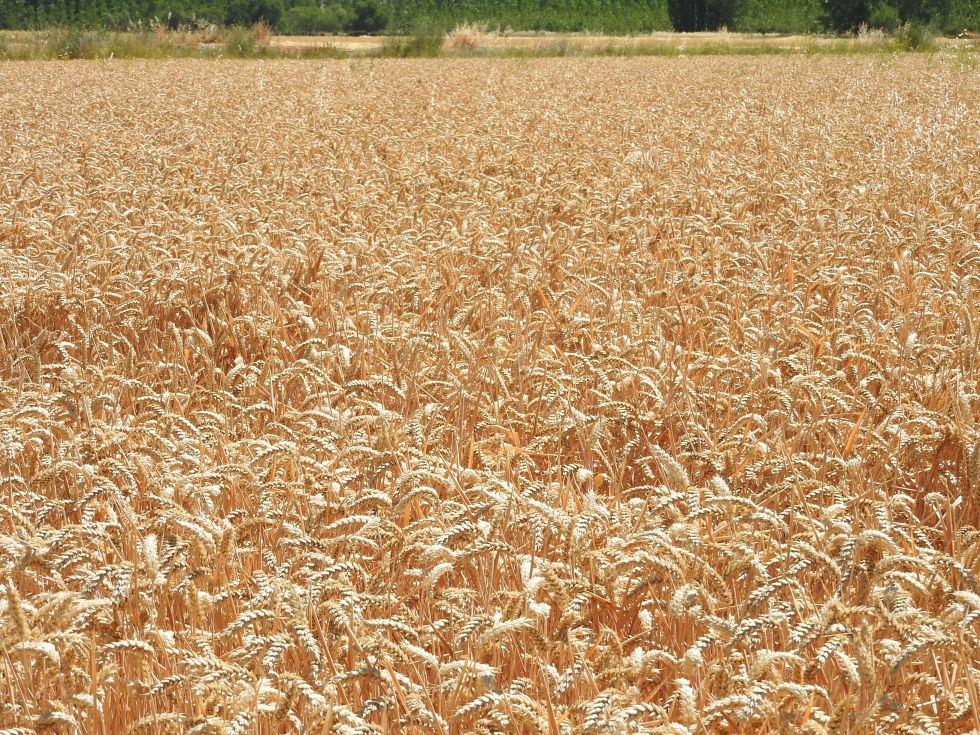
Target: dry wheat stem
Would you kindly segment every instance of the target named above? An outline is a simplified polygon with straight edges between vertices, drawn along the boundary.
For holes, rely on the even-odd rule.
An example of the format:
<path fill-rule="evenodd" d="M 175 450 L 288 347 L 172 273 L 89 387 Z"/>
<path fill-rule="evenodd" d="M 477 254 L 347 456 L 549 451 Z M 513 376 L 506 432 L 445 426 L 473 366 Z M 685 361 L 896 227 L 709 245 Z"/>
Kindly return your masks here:
<path fill-rule="evenodd" d="M 966 732 L 978 728 L 980 650 L 977 291 L 980 286 L 980 76 L 947 59 L 682 59 L 335 63 L 175 62 L 0 64 L 0 731 L 114 733 L 909 733 Z"/>

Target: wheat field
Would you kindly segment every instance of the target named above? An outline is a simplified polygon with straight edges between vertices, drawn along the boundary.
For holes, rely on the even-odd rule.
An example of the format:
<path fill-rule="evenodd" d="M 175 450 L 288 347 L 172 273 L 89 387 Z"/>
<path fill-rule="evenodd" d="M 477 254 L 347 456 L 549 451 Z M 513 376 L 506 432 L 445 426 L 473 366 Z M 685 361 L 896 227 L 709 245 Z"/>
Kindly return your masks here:
<path fill-rule="evenodd" d="M 955 733 L 980 731 L 980 384 L 980 72 L 950 56 L 885 58 L 458 60 L 453 61 L 4 63 L 0 77 L 0 733 L 17 733 L 437 733 L 665 733 Z"/>

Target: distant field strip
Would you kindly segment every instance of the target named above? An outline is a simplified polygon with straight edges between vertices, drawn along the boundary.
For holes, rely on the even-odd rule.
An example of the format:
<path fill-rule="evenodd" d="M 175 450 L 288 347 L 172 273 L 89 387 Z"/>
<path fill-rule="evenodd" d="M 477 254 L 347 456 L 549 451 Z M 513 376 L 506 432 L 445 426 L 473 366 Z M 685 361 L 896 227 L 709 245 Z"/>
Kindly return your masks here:
<path fill-rule="evenodd" d="M 117 32 L 64 28 L 41 31 L 0 32 L 0 60 L 115 60 L 141 58 L 162 60 L 172 58 L 311 60 L 456 57 L 469 58 L 539 58 L 596 56 L 600 57 L 757 55 L 873 55 L 885 58 L 912 50 L 932 54 L 945 61 L 951 59 L 969 66 L 976 66 L 980 41 L 966 34 L 955 37 L 923 35 L 917 40 L 903 30 L 890 36 L 874 29 L 854 36 L 782 35 L 720 32 L 682 33 L 661 32 L 628 36 L 619 36 L 585 33 L 497 33 L 479 26 L 461 25 L 448 34 L 422 33 L 408 36 L 270 35 L 267 27 L 168 31 L 158 26 L 153 31 Z"/>
<path fill-rule="evenodd" d="M 420 734 L 966 733 L 980 728 L 980 71 L 951 55 L 888 57 L 339 61 L 133 61 L 0 64 L 0 728 L 2 733 L 375 733 Z"/>

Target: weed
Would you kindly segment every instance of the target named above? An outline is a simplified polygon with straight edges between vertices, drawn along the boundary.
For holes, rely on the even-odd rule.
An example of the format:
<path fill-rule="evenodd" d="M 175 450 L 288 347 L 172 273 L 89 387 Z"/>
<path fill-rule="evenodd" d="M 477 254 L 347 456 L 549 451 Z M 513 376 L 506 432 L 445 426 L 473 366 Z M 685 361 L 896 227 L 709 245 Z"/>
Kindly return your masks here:
<path fill-rule="evenodd" d="M 224 42 L 224 49 L 228 56 L 236 58 L 248 58 L 269 55 L 270 28 L 266 23 L 260 22 L 250 28 L 235 26 L 226 31 Z"/>
<path fill-rule="evenodd" d="M 900 48 L 907 51 L 934 52 L 938 50 L 934 34 L 931 29 L 917 21 L 903 24 L 896 32 L 895 37 Z"/>
<path fill-rule="evenodd" d="M 442 55 L 445 42 L 445 35 L 437 31 L 421 31 L 407 38 L 399 37 L 392 37 L 386 38 L 378 53 L 379 57 L 396 58 L 433 58 Z"/>
<path fill-rule="evenodd" d="M 44 51 L 47 58 L 70 59 L 94 59 L 104 55 L 105 41 L 105 36 L 102 32 L 85 30 L 77 28 L 65 28 L 63 29 L 54 29 L 46 34 Z"/>

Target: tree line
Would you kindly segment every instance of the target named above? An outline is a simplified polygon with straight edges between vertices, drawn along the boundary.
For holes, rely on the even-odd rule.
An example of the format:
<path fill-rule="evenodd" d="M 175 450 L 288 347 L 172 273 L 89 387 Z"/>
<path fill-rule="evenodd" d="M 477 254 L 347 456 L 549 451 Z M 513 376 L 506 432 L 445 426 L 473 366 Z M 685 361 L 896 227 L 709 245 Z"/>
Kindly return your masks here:
<path fill-rule="evenodd" d="M 693 31 L 721 29 L 758 32 L 853 32 L 863 27 L 892 31 L 908 23 L 948 33 L 980 30 L 980 0 L 0 0 L 0 29 L 36 29 L 57 26 L 97 27 L 118 30 L 137 30 L 161 22 L 173 28 L 211 25 L 251 25 L 263 21 L 281 33 L 374 33 L 416 30 L 448 30 L 460 23 L 482 23 L 492 27 L 565 32 L 588 31 L 623 33 L 662 30 Z"/>

